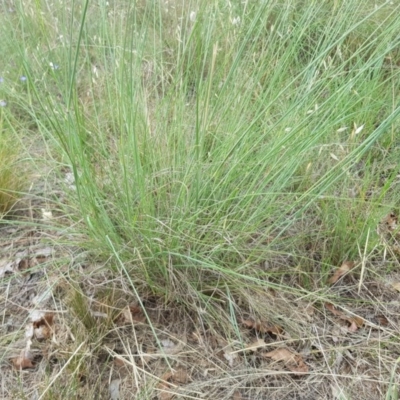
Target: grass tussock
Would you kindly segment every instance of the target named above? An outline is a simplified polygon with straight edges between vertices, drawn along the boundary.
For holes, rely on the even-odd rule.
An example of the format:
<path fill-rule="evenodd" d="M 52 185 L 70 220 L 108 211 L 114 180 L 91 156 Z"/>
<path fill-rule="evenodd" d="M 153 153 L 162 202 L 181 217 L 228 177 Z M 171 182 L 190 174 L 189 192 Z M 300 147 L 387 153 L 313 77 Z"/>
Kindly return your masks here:
<path fill-rule="evenodd" d="M 42 197 L 44 210 L 53 209 L 58 235 L 50 228 L 52 241 L 69 241 L 75 258 L 66 272 L 62 265 L 51 273 L 63 288 L 52 306 L 69 311 L 56 323 L 68 326 L 71 332 L 62 360 L 47 376 L 43 398 L 54 398 L 62 374 L 71 385 L 62 398 L 74 398 L 83 387 L 104 391 L 104 379 L 95 380 L 90 368 L 107 370 L 111 358 L 122 377 L 131 376 L 137 398 L 148 399 L 186 384 L 182 398 L 198 398 L 201 389 L 210 398 L 237 398 L 265 398 L 267 392 L 255 388 L 270 387 L 270 398 L 293 398 L 296 384 L 289 374 L 278 381 L 258 375 L 265 366 L 272 368 L 268 352 L 247 350 L 250 342 L 262 335 L 267 348 L 280 340 L 307 359 L 308 382 L 324 399 L 327 391 L 336 398 L 356 398 L 360 390 L 353 378 L 366 375 L 365 388 L 378 385 L 387 398 L 396 398 L 395 381 L 399 343 L 395 333 L 398 320 L 387 320 L 387 328 L 374 334 L 375 344 L 342 340 L 343 331 L 325 332 L 324 324 L 335 316 L 362 337 L 355 315 L 382 315 L 391 309 L 399 250 L 397 218 L 399 211 L 399 132 L 400 97 L 399 6 L 393 2 L 349 1 L 310 2 L 279 0 L 244 2 L 194 1 L 79 2 L 53 5 L 30 1 L 15 5 L 11 12 L 4 5 L 0 15 L 2 41 L 0 55 L 9 57 L 9 65 L 0 70 L 8 118 L 40 140 L 48 165 L 45 173 L 54 177 L 51 199 Z M 15 154 L 0 146 L 0 164 L 7 167 L 0 176 L 0 187 L 8 188 L 0 203 L 8 206 L 19 189 L 12 174 Z M 350 345 L 361 359 L 381 359 L 378 375 L 371 379 L 366 365 L 351 363 Z M 190 379 L 174 376 L 181 364 L 187 372 L 199 359 L 214 372 L 209 380 L 200 377 L 200 369 L 193 368 Z M 333 271 L 351 260 L 349 269 L 332 282 Z M 222 380 L 219 394 L 206 387 Z M 176 356 L 184 347 L 191 355 L 185 359 Z M 368 325 L 372 331 L 380 324 L 375 321 Z M 336 359 L 338 340 L 343 347 Z M 126 330 L 135 337 L 125 341 Z M 267 329 L 260 321 L 270 321 Z"/>

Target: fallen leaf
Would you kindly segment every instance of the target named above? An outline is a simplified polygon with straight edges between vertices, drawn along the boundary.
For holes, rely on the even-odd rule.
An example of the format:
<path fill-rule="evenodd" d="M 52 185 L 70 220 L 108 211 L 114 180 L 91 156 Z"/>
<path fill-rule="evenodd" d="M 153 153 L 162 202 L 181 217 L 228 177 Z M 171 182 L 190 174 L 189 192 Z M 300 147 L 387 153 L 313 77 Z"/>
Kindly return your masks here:
<path fill-rule="evenodd" d="M 350 326 L 348 327 L 348 331 L 353 333 L 357 331 L 358 329 L 357 324 L 353 321 L 348 321 L 350 322 Z"/>
<path fill-rule="evenodd" d="M 385 217 L 381 223 L 384 227 L 384 230 L 391 232 L 397 230 L 398 226 L 398 219 L 397 215 L 392 212 Z"/>
<path fill-rule="evenodd" d="M 171 385 L 168 381 L 171 377 L 172 376 L 172 372 L 166 372 L 161 376 L 160 381 L 157 385 L 157 389 L 160 391 L 157 394 L 157 398 L 160 400 L 170 400 L 176 395 L 173 393 L 169 392 Z"/>
<path fill-rule="evenodd" d="M 160 391 L 157 395 L 157 396 L 159 400 L 171 400 L 175 397 L 175 393 L 169 392 L 164 390 L 168 389 L 168 387 L 164 388 L 163 387 L 159 387 Z"/>
<path fill-rule="evenodd" d="M 360 317 L 356 316 L 349 317 L 341 311 L 337 310 L 335 306 L 334 305 L 329 303 L 325 303 L 325 307 L 341 319 L 347 321 L 349 324 L 348 331 L 353 333 L 357 331 L 358 329 L 364 325 L 364 319 Z"/>
<path fill-rule="evenodd" d="M 392 287 L 396 290 L 400 292 L 400 282 L 395 282 L 397 283 L 392 284 Z"/>
<path fill-rule="evenodd" d="M 264 354 L 264 356 L 272 359 L 275 361 L 283 361 L 288 369 L 293 372 L 297 375 L 302 375 L 308 373 L 308 366 L 304 362 L 302 358 L 299 354 L 293 352 L 285 348 L 279 348 Z"/>
<path fill-rule="evenodd" d="M 31 318 L 34 336 L 39 340 L 49 339 L 53 330 L 52 328 L 54 319 L 54 314 L 50 312 L 41 312 L 34 310 L 31 314 Z"/>
<path fill-rule="evenodd" d="M 51 335 L 51 329 L 47 326 L 41 326 L 39 327 L 34 329 L 34 336 L 39 340 L 43 340 L 48 339 Z"/>
<path fill-rule="evenodd" d="M 178 369 L 174 371 L 171 378 L 173 383 L 180 384 L 184 384 L 188 383 L 190 379 L 186 370 L 182 368 L 178 368 Z"/>
<path fill-rule="evenodd" d="M 18 357 L 11 359 L 11 360 L 15 369 L 21 369 L 34 368 L 34 366 L 32 362 L 33 358 L 33 356 L 29 349 L 23 349 Z"/>
<path fill-rule="evenodd" d="M 378 315 L 375 317 L 379 325 L 384 326 L 388 326 L 389 324 L 389 322 L 387 318 L 383 315 Z"/>
<path fill-rule="evenodd" d="M 30 259 L 28 258 L 23 258 L 18 264 L 18 268 L 20 271 L 24 271 L 29 268 L 30 268 Z"/>
<path fill-rule="evenodd" d="M 138 305 L 134 304 L 133 305 L 129 305 L 125 307 L 120 315 L 121 315 L 120 321 L 124 324 L 131 323 L 141 323 L 145 322 L 146 319 L 144 314 L 142 310 Z"/>
<path fill-rule="evenodd" d="M 339 279 L 350 271 L 355 265 L 355 263 L 351 261 L 345 261 L 335 272 L 332 277 L 327 281 L 331 284 L 332 284 L 336 283 Z"/>
<path fill-rule="evenodd" d="M 245 350 L 249 350 L 253 351 L 266 346 L 266 343 L 264 339 L 263 338 L 260 338 L 256 339 L 251 343 L 247 346 L 246 346 Z"/>
<path fill-rule="evenodd" d="M 239 390 L 235 390 L 235 392 L 233 394 L 232 400 L 242 400 L 243 398 L 240 391 Z"/>
<path fill-rule="evenodd" d="M 274 325 L 263 322 L 257 322 L 251 319 L 246 319 L 248 320 L 242 320 L 242 324 L 244 324 L 247 328 L 256 330 L 257 332 L 262 333 L 269 333 L 273 334 L 277 336 L 281 335 L 283 332 L 283 328 L 277 325 Z"/>
<path fill-rule="evenodd" d="M 296 361 L 296 354 L 285 348 L 279 348 L 267 353 L 265 353 L 265 356 L 271 358 L 276 361 L 283 361 L 289 363 L 297 362 Z"/>

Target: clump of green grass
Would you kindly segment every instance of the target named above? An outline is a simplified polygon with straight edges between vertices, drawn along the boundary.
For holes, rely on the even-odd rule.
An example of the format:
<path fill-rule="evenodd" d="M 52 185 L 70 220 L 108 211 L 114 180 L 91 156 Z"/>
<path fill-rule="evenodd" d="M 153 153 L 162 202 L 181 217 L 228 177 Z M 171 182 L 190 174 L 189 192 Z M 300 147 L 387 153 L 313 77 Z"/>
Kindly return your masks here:
<path fill-rule="evenodd" d="M 79 219 L 83 218 L 95 252 L 115 258 L 117 268 L 123 268 L 132 281 L 146 281 L 156 293 L 190 302 L 193 294 L 211 286 L 243 283 L 262 285 L 271 278 L 268 271 L 261 272 L 259 265 L 279 254 L 296 253 L 301 261 L 296 270 L 305 270 L 318 286 L 326 277 L 326 268 L 315 274 L 307 251 L 310 241 L 327 269 L 348 257 L 357 257 L 356 243 L 363 243 L 379 217 L 397 202 L 389 185 L 385 185 L 365 202 L 366 193 L 379 184 L 370 169 L 385 163 L 381 155 L 395 144 L 395 124 L 399 111 L 396 88 L 400 75 L 395 71 L 398 24 L 395 6 L 385 3 L 379 7 L 354 1 L 329 4 L 299 3 L 295 6 L 283 1 L 273 1 L 262 5 L 236 4 L 227 9 L 218 3 L 141 4 L 134 8 L 92 8 L 88 2 L 82 9 L 71 9 L 73 20 L 56 25 L 59 35 L 72 41 L 73 47 L 63 39 L 55 50 L 51 45 L 50 20 L 39 23 L 25 15 L 25 29 L 32 25 L 41 32 L 47 67 L 21 57 L 30 81 L 28 108 L 42 134 L 58 144 L 75 178 L 77 191 L 71 194 L 79 205 Z M 37 50 L 24 38 L 27 54 L 38 60 Z M 50 71 L 48 65 L 56 60 L 62 65 L 59 69 Z M 176 280 L 180 281 L 181 291 L 175 292 Z M 362 164 L 364 179 L 356 170 Z M 284 275 L 294 264 L 281 271 Z"/>

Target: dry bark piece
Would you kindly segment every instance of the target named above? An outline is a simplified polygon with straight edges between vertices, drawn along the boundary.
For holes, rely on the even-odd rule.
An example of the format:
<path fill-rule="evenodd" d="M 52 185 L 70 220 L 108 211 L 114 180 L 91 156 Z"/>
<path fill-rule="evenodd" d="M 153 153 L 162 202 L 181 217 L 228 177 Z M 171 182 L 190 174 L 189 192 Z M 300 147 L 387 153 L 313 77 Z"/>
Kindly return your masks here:
<path fill-rule="evenodd" d="M 273 359 L 275 361 L 283 361 L 288 369 L 293 372 L 297 375 L 303 375 L 309 372 L 308 366 L 304 362 L 300 354 L 291 351 L 285 348 L 279 348 L 264 354 L 265 357 Z"/>
<path fill-rule="evenodd" d="M 354 268 L 355 264 L 354 262 L 350 261 L 345 261 L 334 273 L 332 277 L 327 281 L 331 284 L 332 284 L 336 283 L 341 277 L 347 274 L 350 270 Z"/>
<path fill-rule="evenodd" d="M 242 320 L 242 324 L 244 324 L 247 328 L 252 329 L 260 333 L 268 333 L 273 334 L 277 336 L 281 335 L 283 332 L 283 328 L 277 325 L 270 324 L 265 322 L 261 322 L 259 321 L 257 322 L 251 319 L 245 319 L 247 320 Z"/>

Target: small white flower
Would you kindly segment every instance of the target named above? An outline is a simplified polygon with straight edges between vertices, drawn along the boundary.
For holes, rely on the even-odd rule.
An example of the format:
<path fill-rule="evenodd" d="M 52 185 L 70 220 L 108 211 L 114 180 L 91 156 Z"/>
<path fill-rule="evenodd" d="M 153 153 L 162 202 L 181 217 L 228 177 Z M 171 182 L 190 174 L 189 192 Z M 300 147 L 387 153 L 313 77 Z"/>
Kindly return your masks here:
<path fill-rule="evenodd" d="M 48 221 L 52 219 L 53 217 L 51 210 L 47 210 L 43 208 L 41 210 L 42 216 L 42 220 Z"/>
<path fill-rule="evenodd" d="M 236 26 L 240 25 L 241 20 L 240 17 L 241 16 L 236 16 L 238 17 L 233 18 L 231 21 L 234 26 Z"/>
<path fill-rule="evenodd" d="M 0 100 L 0 107 L 6 107 L 7 106 L 7 102 L 4 100 Z"/>
<path fill-rule="evenodd" d="M 194 22 L 196 18 L 196 13 L 197 12 L 194 11 L 190 12 L 190 17 L 189 15 L 190 21 Z"/>
<path fill-rule="evenodd" d="M 52 70 L 57 70 L 59 69 L 59 65 L 57 64 L 55 64 L 51 62 L 50 61 L 49 65 Z"/>

